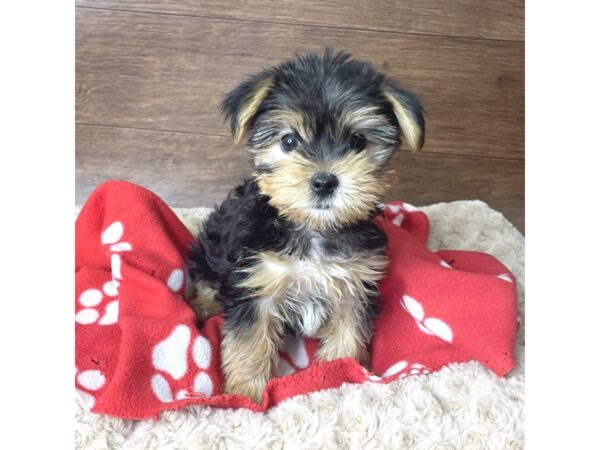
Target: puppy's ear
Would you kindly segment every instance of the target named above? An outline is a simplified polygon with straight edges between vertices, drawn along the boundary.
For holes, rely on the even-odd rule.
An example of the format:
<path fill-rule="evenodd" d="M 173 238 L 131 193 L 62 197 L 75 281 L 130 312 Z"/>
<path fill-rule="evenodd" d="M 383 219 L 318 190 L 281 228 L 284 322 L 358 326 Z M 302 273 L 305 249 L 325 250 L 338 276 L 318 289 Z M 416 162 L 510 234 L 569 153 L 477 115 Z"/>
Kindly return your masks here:
<path fill-rule="evenodd" d="M 413 94 L 400 88 L 388 80 L 382 88 L 382 94 L 391 107 L 400 127 L 404 140 L 413 151 L 418 151 L 423 147 L 425 135 L 425 130 L 424 111 L 417 97 Z"/>
<path fill-rule="evenodd" d="M 250 128 L 262 103 L 265 101 L 273 85 L 274 75 L 272 71 L 267 70 L 247 80 L 233 90 L 226 94 L 225 98 L 221 104 L 221 110 L 225 116 L 230 122 L 231 132 L 236 143 L 240 141 L 246 135 Z"/>

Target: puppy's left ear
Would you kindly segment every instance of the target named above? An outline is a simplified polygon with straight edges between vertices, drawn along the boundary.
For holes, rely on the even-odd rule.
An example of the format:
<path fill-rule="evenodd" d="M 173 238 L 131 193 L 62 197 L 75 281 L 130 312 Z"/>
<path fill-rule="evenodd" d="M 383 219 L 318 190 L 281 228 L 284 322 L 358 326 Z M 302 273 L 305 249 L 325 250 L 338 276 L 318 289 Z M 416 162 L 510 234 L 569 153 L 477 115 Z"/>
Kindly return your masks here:
<path fill-rule="evenodd" d="M 274 74 L 271 70 L 266 70 L 255 76 L 250 78 L 227 94 L 221 105 L 221 110 L 226 118 L 230 120 L 231 132 L 236 143 L 240 141 L 248 132 L 252 125 L 261 105 L 266 99 L 273 85 Z"/>
<path fill-rule="evenodd" d="M 400 88 L 390 81 L 387 81 L 382 88 L 382 94 L 386 100 L 391 106 L 400 128 L 404 140 L 413 151 L 418 151 L 423 147 L 425 135 L 425 130 L 424 111 L 417 97 L 413 94 Z"/>

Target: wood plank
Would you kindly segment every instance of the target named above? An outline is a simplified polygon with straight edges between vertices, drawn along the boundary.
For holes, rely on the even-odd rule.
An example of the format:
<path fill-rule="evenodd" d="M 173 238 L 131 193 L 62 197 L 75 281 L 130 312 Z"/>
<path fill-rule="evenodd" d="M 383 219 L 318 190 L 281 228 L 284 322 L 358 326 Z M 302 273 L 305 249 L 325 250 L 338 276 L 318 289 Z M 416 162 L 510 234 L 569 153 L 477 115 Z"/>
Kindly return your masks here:
<path fill-rule="evenodd" d="M 524 0 L 456 0 L 444 2 L 437 0 L 373 0 L 369 1 L 353 0 L 330 0 L 326 2 L 315 0 L 249 0 L 225 4 L 221 1 L 213 0 L 151 0 L 147 1 L 133 0 L 77 0 L 76 4 L 80 6 L 203 16 L 288 23 L 295 23 L 397 32 L 431 34 L 524 41 Z"/>
<path fill-rule="evenodd" d="M 523 159 L 524 113 L 523 90 L 523 43 L 394 34 L 390 33 L 245 22 L 191 17 L 95 10 L 78 8 L 76 12 L 76 118 L 79 123 L 98 124 L 227 135 L 227 131 L 218 113 L 218 105 L 224 94 L 248 75 L 292 55 L 294 51 L 320 50 L 327 45 L 351 50 L 356 57 L 370 61 L 419 95 L 428 113 L 428 130 L 425 152 L 491 156 Z"/>
<path fill-rule="evenodd" d="M 223 200 L 231 188 L 250 174 L 251 168 L 245 148 L 234 146 L 228 137 L 119 128 L 78 125 L 76 129 L 76 204 L 82 204 L 96 185 L 108 179 L 125 179 L 145 186 L 157 193 L 173 207 L 211 206 Z M 502 213 L 523 232 L 524 226 L 524 161 L 462 156 L 438 155 L 400 151 L 392 161 L 396 175 L 384 200 L 402 199 L 417 205 L 464 199 L 481 199 Z"/>

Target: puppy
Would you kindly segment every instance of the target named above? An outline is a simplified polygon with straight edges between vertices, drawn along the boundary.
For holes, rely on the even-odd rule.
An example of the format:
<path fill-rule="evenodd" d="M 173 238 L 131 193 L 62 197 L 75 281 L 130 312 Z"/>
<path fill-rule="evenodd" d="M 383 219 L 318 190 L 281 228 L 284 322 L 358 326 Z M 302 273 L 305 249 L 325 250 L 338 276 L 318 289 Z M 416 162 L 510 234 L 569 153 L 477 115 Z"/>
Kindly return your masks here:
<path fill-rule="evenodd" d="M 200 244 L 192 248 L 189 270 L 198 292 L 193 305 L 203 318 L 222 312 L 224 319 L 222 347 L 222 365 L 225 393 L 246 395 L 259 402 L 265 385 L 274 374 L 283 337 L 289 335 L 319 338 L 318 358 L 329 361 L 347 356 L 367 365 L 372 322 L 377 309 L 378 284 L 386 268 L 386 236 L 372 220 L 379 212 L 379 199 L 387 187 L 388 162 L 402 141 L 413 150 L 421 149 L 424 139 L 423 110 L 417 98 L 380 73 L 370 64 L 352 59 L 348 53 L 335 53 L 328 49 L 322 55 L 312 54 L 298 56 L 251 78 L 226 95 L 222 107 L 236 142 L 246 138 L 254 166 L 253 177 L 234 189 L 223 203 L 208 218 L 198 238 Z"/>

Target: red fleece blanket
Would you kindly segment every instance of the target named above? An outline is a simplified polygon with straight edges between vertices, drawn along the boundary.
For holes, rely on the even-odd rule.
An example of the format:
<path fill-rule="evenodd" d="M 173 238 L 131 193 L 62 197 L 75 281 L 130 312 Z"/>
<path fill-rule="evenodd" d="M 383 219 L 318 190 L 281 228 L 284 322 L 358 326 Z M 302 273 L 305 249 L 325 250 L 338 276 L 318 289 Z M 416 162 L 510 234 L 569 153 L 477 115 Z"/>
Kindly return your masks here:
<path fill-rule="evenodd" d="M 376 221 L 388 235 L 390 266 L 381 286 L 382 313 L 375 320 L 369 371 L 350 358 L 327 362 L 315 360 L 316 340 L 288 338 L 282 351 L 277 375 L 265 388 L 262 404 L 256 404 L 247 397 L 223 394 L 220 366 L 221 317 L 213 317 L 198 330 L 195 315 L 187 301 L 192 291 L 185 263 L 189 246 L 195 239 L 166 204 L 148 190 L 126 182 L 112 181 L 100 185 L 87 201 L 76 220 L 76 287 L 75 310 L 76 351 L 76 387 L 84 402 L 93 412 L 128 418 L 156 417 L 160 411 L 196 404 L 250 409 L 262 411 L 292 396 L 339 386 L 343 383 L 388 382 L 396 378 L 433 372 L 450 363 L 477 360 L 502 377 L 515 366 L 513 354 L 517 327 L 516 281 L 510 271 L 490 255 L 475 252 L 446 250 L 433 252 L 426 248 L 429 226 L 427 216 L 404 202 L 387 203 L 384 216 Z"/>

